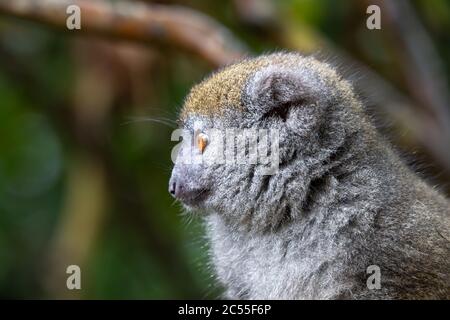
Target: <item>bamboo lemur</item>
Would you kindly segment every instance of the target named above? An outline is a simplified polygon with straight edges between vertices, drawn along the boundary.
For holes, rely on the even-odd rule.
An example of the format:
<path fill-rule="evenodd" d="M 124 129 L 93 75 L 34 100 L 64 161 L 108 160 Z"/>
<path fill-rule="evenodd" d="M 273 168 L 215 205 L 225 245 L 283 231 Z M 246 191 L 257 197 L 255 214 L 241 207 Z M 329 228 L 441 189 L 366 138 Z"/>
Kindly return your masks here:
<path fill-rule="evenodd" d="M 450 299 L 450 205 L 446 198 L 423 181 L 403 163 L 388 143 L 380 136 L 363 111 L 362 103 L 356 98 L 350 83 L 340 77 L 331 65 L 294 53 L 276 53 L 242 61 L 218 71 L 193 88 L 187 98 L 180 116 L 181 127 L 195 133 L 194 154 L 204 156 L 218 153 L 217 142 L 205 133 L 208 128 L 223 130 L 229 128 L 276 128 L 279 133 L 279 169 L 272 175 L 258 174 L 259 164 L 200 163 L 188 164 L 182 161 L 193 144 L 187 140 L 181 144 L 169 185 L 169 191 L 189 209 L 202 212 L 211 244 L 211 260 L 218 278 L 225 287 L 227 298 L 259 299 Z M 372 265 L 379 266 L 381 287 L 369 289 L 367 268 Z"/>

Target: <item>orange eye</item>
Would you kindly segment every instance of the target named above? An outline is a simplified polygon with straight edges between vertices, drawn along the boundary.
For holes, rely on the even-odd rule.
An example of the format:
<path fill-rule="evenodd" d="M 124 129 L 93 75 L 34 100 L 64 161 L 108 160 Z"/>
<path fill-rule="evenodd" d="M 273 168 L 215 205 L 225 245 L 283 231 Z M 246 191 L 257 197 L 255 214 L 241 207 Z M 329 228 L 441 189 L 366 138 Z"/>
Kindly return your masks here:
<path fill-rule="evenodd" d="M 203 152 L 206 147 L 208 143 L 208 137 L 207 135 L 203 133 L 199 133 L 196 138 L 196 145 L 200 152 L 203 153 Z"/>

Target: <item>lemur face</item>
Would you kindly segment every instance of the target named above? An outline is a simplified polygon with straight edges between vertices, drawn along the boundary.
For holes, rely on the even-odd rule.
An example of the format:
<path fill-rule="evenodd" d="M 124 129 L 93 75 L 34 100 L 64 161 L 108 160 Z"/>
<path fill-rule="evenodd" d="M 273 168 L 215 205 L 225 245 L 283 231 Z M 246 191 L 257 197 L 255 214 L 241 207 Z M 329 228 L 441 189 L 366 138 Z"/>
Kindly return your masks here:
<path fill-rule="evenodd" d="M 291 158 L 304 154 L 309 155 L 321 148 L 319 140 L 327 134 L 322 132 L 324 121 L 335 121 L 325 116 L 354 96 L 348 84 L 337 76 L 333 69 L 311 58 L 306 58 L 296 54 L 275 54 L 241 62 L 221 70 L 193 88 L 187 98 L 181 113 L 181 128 L 185 130 L 183 141 L 180 145 L 177 158 L 169 184 L 169 192 L 189 208 L 211 210 L 233 216 L 239 220 L 263 211 L 259 203 L 281 202 L 286 187 L 279 181 L 297 173 L 288 165 Z M 271 200 L 259 201 L 261 197 L 269 188 Z M 339 130 L 339 123 L 332 130 Z M 244 155 L 244 160 L 237 156 Z"/>

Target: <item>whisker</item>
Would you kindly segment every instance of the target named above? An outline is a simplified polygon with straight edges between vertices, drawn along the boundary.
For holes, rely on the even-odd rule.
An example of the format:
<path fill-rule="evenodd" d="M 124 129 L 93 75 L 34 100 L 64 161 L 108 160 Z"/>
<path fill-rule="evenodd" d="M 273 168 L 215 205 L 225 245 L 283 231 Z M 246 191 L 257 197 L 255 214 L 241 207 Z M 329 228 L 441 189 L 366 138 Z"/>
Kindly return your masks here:
<path fill-rule="evenodd" d="M 176 121 L 170 119 L 164 118 L 147 118 L 133 117 L 129 117 L 130 120 L 124 122 L 120 124 L 122 126 L 131 124 L 136 123 L 145 122 L 149 122 L 161 124 L 165 125 L 172 128 L 176 128 L 178 126 L 177 125 Z"/>

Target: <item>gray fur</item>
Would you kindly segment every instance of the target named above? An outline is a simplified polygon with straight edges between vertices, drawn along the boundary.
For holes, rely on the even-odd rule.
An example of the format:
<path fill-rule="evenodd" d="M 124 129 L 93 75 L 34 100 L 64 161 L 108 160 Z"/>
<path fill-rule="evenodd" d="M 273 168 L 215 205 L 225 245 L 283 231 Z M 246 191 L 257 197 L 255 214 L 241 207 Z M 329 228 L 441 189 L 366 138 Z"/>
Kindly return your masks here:
<path fill-rule="evenodd" d="M 446 198 L 423 181 L 403 163 L 386 141 L 379 135 L 366 116 L 349 83 L 339 77 L 330 66 L 296 54 L 282 53 L 257 59 L 274 60 L 268 66 L 256 67 L 242 89 L 241 102 L 243 108 L 229 107 L 221 116 L 192 114 L 184 122 L 184 127 L 192 130 L 195 121 L 199 121 L 204 128 L 278 128 L 280 132 L 280 169 L 274 176 L 256 175 L 257 165 L 175 165 L 171 179 L 185 183 L 186 187 L 198 191 L 198 200 L 187 204 L 188 208 L 202 212 L 211 246 L 211 257 L 218 279 L 226 287 L 226 297 L 248 299 L 450 299 L 450 205 Z M 368 276 L 366 270 L 369 265 L 378 265 L 381 271 L 381 289 L 367 289 L 366 282 Z M 205 149 L 205 154 L 214 150 L 213 143 Z"/>

